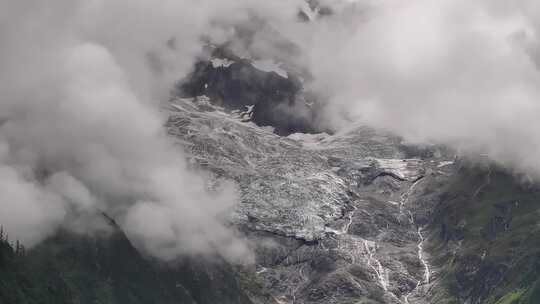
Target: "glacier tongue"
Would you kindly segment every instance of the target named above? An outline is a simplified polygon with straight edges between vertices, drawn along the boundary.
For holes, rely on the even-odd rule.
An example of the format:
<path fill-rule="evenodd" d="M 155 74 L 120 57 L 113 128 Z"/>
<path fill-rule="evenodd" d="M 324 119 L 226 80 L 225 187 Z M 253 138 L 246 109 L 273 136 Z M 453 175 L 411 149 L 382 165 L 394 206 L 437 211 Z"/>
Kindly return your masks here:
<path fill-rule="evenodd" d="M 195 100 L 175 99 L 170 109 L 170 118 L 167 124 L 169 132 L 189 153 L 192 163 L 211 172 L 218 184 L 224 180 L 232 180 L 238 185 L 241 201 L 230 214 L 229 220 L 243 232 L 255 251 L 258 271 L 252 271 L 270 291 L 277 303 L 347 303 L 363 299 L 383 303 L 430 303 L 424 296 L 423 285 L 433 284 L 428 256 L 425 251 L 428 232 L 423 229 L 425 225 L 425 208 L 418 198 L 423 195 L 424 184 L 433 179 L 444 178 L 444 170 L 451 169 L 452 157 L 423 158 L 405 153 L 398 137 L 363 126 L 358 126 L 334 135 L 322 134 L 312 135 L 298 134 L 282 137 L 209 103 L 204 97 Z"/>

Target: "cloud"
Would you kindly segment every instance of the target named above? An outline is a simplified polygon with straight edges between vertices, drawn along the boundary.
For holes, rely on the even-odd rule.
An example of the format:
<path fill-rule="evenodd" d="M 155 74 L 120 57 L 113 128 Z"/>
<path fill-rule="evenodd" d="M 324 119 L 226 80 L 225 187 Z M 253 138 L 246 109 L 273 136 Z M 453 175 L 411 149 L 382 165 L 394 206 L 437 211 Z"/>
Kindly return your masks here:
<path fill-rule="evenodd" d="M 274 57 L 301 67 L 310 73 L 306 85 L 325 105 L 322 125 L 340 128 L 352 121 L 390 130 L 414 142 L 427 142 L 447 144 L 465 153 L 487 153 L 494 160 L 506 166 L 534 175 L 540 175 L 540 162 L 537 156 L 540 152 L 540 124 L 538 118 L 540 111 L 540 3 L 530 0 L 509 1 L 421 0 L 404 1 L 394 0 L 312 0 L 330 8 L 333 14 L 321 16 L 305 23 L 283 18 L 275 18 L 268 14 L 261 17 L 265 25 L 254 34 L 248 52 L 257 55 Z M 275 46 L 295 44 L 295 53 L 286 47 Z"/>
<path fill-rule="evenodd" d="M 0 201 L 0 207 L 2 211 L 1 221 L 7 229 L 11 240 L 15 239 L 19 239 L 25 244 L 34 244 L 40 241 L 44 234 L 52 233 L 55 227 L 61 223 L 65 213 L 63 208 L 61 199 L 53 194 L 42 191 L 34 184 L 26 180 L 15 170 L 7 166 L 0 166 L 0 191 L 2 191 L 2 198 Z"/>
<path fill-rule="evenodd" d="M 297 20 L 298 7 L 306 7 L 303 1 L 224 0 L 106 1 L 59 0 L 46 3 L 36 0 L 0 1 L 0 160 L 1 222 L 13 236 L 31 246 L 49 236 L 61 225 L 82 233 L 102 231 L 105 225 L 97 219 L 98 210 L 116 217 L 138 246 L 167 260 L 185 253 L 217 251 L 237 258 L 246 254 L 245 246 L 218 218 L 237 202 L 234 186 L 228 185 L 218 194 L 207 192 L 202 174 L 187 169 L 181 149 L 172 145 L 163 129 L 164 115 L 159 110 L 174 82 L 188 73 L 197 57 L 202 54 L 202 36 L 221 43 L 238 37 L 237 24 L 257 29 L 249 50 L 254 54 L 284 58 L 309 70 L 313 80 L 306 84 L 326 102 L 326 121 L 338 127 L 349 119 L 392 130 L 412 140 L 445 143 L 467 151 L 486 151 L 497 161 L 531 173 L 540 174 L 539 70 L 540 6 L 534 1 L 481 1 L 450 0 L 322 1 L 332 7 L 334 13 L 305 24 Z M 297 45 L 291 53 L 290 44 L 281 44 L 286 39 Z"/>
<path fill-rule="evenodd" d="M 10 1 L 0 0 L 0 67 L 0 191 L 0 222 L 12 236 L 30 247 L 43 240 L 61 226 L 82 233 L 98 233 L 107 228 L 99 212 L 105 212 L 116 219 L 140 248 L 161 258 L 172 259 L 182 254 L 208 253 L 216 251 L 230 258 L 244 258 L 249 255 L 246 247 L 219 217 L 238 201 L 235 187 L 229 183 L 217 193 L 208 193 L 202 175 L 187 168 L 182 151 L 169 141 L 162 126 L 166 118 L 160 111 L 160 103 L 166 102 L 173 83 L 185 75 L 202 51 L 201 37 L 208 34 L 215 39 L 225 39 L 228 34 L 224 24 L 233 24 L 250 16 L 252 9 L 268 12 L 282 10 L 286 2 L 281 0 L 268 5 L 259 0 L 255 6 L 246 1 L 189 0 L 141 1 L 116 0 L 74 1 L 60 0 L 46 3 L 35 0 Z"/>
<path fill-rule="evenodd" d="M 540 175 L 540 162 L 537 156 L 540 152 L 540 124 L 538 118 L 540 111 L 540 60 L 540 5 L 535 1 L 466 1 L 462 0 L 360 1 L 325 1 L 336 8 L 333 15 L 317 19 L 311 23 L 289 27 L 276 25 L 288 38 L 299 46 L 302 52 L 302 64 L 308 68 L 314 80 L 309 86 L 327 103 L 325 111 L 326 120 L 338 128 L 348 121 L 360 121 L 376 127 L 389 129 L 413 141 L 449 144 L 465 152 L 488 153 L 494 160 L 522 171 Z"/>

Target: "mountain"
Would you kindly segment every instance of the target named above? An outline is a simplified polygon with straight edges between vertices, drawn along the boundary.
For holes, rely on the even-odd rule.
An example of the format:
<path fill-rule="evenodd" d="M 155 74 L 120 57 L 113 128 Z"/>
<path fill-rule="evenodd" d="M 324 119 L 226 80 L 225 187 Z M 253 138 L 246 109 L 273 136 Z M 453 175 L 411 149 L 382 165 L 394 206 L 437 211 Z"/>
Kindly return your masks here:
<path fill-rule="evenodd" d="M 242 190 L 242 201 L 231 219 L 254 242 L 257 255 L 256 273 L 277 300 L 285 303 L 410 303 L 535 303 L 540 299 L 537 288 L 538 270 L 537 224 L 539 215 L 537 205 L 538 187 L 486 160 L 474 162 L 459 158 L 447 147 L 409 145 L 390 133 L 360 125 L 334 134 L 291 134 L 260 127 L 266 125 L 253 119 L 252 113 L 258 105 L 246 106 L 249 102 L 232 106 L 222 99 L 216 98 L 212 86 L 208 84 L 209 96 L 185 96 L 173 100 L 168 128 L 171 135 L 190 150 L 193 161 L 213 173 L 217 181 L 223 178 L 235 180 Z M 212 67 L 207 64 L 205 74 L 226 73 L 233 65 Z M 221 77 L 219 81 L 225 87 L 234 81 L 248 81 L 252 78 Z M 282 102 L 279 98 L 268 98 L 263 101 L 274 110 Z M 271 75 L 294 84 L 294 80 L 269 70 Z M 241 94 L 232 100 L 250 100 Z M 272 122 L 274 127 L 279 127 L 279 122 Z M 298 104 L 306 100 L 294 99 Z"/>
<path fill-rule="evenodd" d="M 193 163 L 212 174 L 216 185 L 225 180 L 235 180 L 241 191 L 241 201 L 228 220 L 244 233 L 256 255 L 256 265 L 240 266 L 232 265 L 217 256 L 211 258 L 189 257 L 173 263 L 160 262 L 139 253 L 117 225 L 110 221 L 115 233 L 105 237 L 75 235 L 64 230 L 33 249 L 15 252 L 5 240 L 0 248 L 0 303 L 350 303 L 535 303 L 538 298 L 538 265 L 540 244 L 537 237 L 539 209 L 537 205 L 540 189 L 486 160 L 483 164 L 456 158 L 450 149 L 437 146 L 412 146 L 390 133 L 359 125 L 333 134 L 293 134 L 285 137 L 275 134 L 272 128 L 261 127 L 246 119 L 245 113 L 231 111 L 212 103 L 209 98 L 200 97 L 193 99 L 176 98 L 171 103 L 167 127 L 171 137 L 186 148 Z"/>
<path fill-rule="evenodd" d="M 171 135 L 190 149 L 193 161 L 213 173 L 217 181 L 223 178 L 235 180 L 242 192 L 242 200 L 230 219 L 253 241 L 257 258 L 256 272 L 277 300 L 283 303 L 346 303 L 362 299 L 376 303 L 398 303 L 420 297 L 425 278 L 431 274 L 425 254 L 421 237 L 423 233 L 416 219 L 416 205 L 412 199 L 421 188 L 420 184 L 445 179 L 451 169 L 453 156 L 446 156 L 444 149 L 437 147 L 414 149 L 403 144 L 399 138 L 387 133 L 360 126 L 333 135 L 321 134 L 316 135 L 298 134 L 282 137 L 241 119 L 241 115 L 229 114 L 225 109 L 214 106 L 206 98 L 199 98 L 194 101 L 183 99 L 173 101 L 168 127 Z"/>
<path fill-rule="evenodd" d="M 358 124 L 337 131 L 326 127 L 321 120 L 322 104 L 303 86 L 310 78 L 306 72 L 279 58 L 264 59 L 236 55 L 225 45 L 209 46 L 209 57 L 200 59 L 188 77 L 179 82 L 166 109 L 169 118 L 165 126 L 171 139 L 185 149 L 191 165 L 210 174 L 209 188 L 233 181 L 239 189 L 240 201 L 226 218 L 228 224 L 240 232 L 255 255 L 254 264 L 236 265 L 217 253 L 207 256 L 186 256 L 172 262 L 159 261 L 140 252 L 114 221 L 104 214 L 113 232 L 109 235 L 89 236 L 62 230 L 34 248 L 24 249 L 8 240 L 3 231 L 0 238 L 0 304 L 69 303 L 137 304 L 164 303 L 209 304 L 344 304 L 354 303 L 428 304 L 531 304 L 540 302 L 540 204 L 540 187 L 526 178 L 498 166 L 486 158 L 472 161 L 441 145 L 411 145 L 395 134 Z M 331 15 L 330 11 L 312 0 L 303 21 Z M 282 42 L 293 54 L 295 47 Z"/>
<path fill-rule="evenodd" d="M 242 190 L 242 201 L 231 219 L 254 242 L 257 255 L 256 274 L 276 298 L 283 303 L 414 303 L 536 303 L 538 296 L 538 202 L 539 188 L 522 183 L 517 176 L 488 162 L 480 166 L 454 156 L 447 148 L 434 146 L 422 147 L 409 146 L 391 134 L 360 126 L 334 134 L 297 134 L 281 137 L 250 122 L 243 122 L 241 113 L 231 113 L 210 103 L 208 99 L 199 98 L 194 101 L 179 98 L 173 102 L 168 126 L 170 134 L 190 149 L 192 159 L 202 167 L 213 172 L 217 181 L 223 178 L 235 180 Z"/>

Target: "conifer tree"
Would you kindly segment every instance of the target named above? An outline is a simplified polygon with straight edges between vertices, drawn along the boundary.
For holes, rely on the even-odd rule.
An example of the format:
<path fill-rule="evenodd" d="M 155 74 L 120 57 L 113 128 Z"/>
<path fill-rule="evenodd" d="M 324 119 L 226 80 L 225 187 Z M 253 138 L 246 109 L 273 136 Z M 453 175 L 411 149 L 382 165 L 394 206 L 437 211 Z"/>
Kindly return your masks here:
<path fill-rule="evenodd" d="M 21 244 L 20 249 L 20 256 L 23 257 L 26 255 L 26 250 L 24 246 L 24 245 Z"/>

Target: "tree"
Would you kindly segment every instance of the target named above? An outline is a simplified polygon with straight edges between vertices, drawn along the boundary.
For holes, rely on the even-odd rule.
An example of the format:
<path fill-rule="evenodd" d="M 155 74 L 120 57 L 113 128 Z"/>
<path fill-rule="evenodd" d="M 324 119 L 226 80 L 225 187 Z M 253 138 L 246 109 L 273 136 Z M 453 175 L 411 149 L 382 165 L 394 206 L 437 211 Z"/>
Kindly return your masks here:
<path fill-rule="evenodd" d="M 20 247 L 20 251 L 19 255 L 22 257 L 24 257 L 26 254 L 26 250 L 24 246 L 24 245 L 21 244 Z"/>

